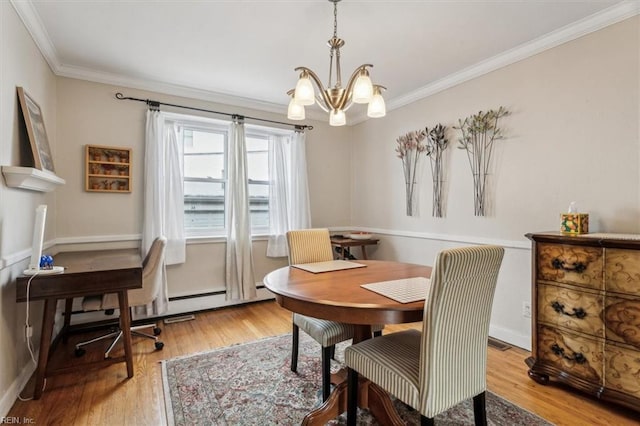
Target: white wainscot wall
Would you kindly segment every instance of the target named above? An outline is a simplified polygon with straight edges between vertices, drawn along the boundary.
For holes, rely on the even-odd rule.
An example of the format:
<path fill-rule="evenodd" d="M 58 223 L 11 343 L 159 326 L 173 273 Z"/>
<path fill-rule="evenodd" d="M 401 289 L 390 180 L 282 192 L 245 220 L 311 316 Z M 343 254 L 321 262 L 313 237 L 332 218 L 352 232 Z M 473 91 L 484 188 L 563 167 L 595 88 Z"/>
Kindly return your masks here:
<path fill-rule="evenodd" d="M 367 253 L 371 259 L 399 261 L 427 265 L 433 265 L 437 253 L 444 249 L 481 244 L 495 244 L 505 247 L 505 254 L 499 275 L 493 307 L 489 335 L 495 338 L 531 351 L 531 319 L 523 316 L 523 304 L 531 305 L 531 250 L 529 241 L 492 240 L 483 238 L 396 231 L 380 229 L 363 229 L 373 233 L 381 240 L 377 247 L 367 247 Z M 359 255 L 358 249 L 354 249 L 355 255 Z"/>

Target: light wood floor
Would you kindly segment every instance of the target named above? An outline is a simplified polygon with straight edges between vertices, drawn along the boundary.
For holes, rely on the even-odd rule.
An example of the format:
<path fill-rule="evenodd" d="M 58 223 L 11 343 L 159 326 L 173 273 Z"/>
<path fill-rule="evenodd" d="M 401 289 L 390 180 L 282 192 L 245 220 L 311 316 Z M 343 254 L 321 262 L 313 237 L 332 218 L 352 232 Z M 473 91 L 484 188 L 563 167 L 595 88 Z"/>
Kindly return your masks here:
<path fill-rule="evenodd" d="M 127 381 L 125 364 L 117 364 L 101 369 L 52 377 L 47 380 L 45 392 L 40 400 L 15 403 L 8 415 L 28 419 L 37 424 L 86 425 L 160 425 L 165 423 L 164 405 L 160 361 L 171 358 L 290 332 L 291 316 L 274 302 L 262 302 L 240 307 L 228 308 L 196 314 L 196 320 L 170 324 L 161 324 L 163 331 L 161 337 L 165 344 L 164 351 L 154 351 L 152 341 L 134 337 L 135 376 Z M 488 386 L 491 391 L 557 425 L 640 425 L 640 415 L 635 413 L 556 386 L 542 386 L 529 379 L 524 361 L 529 352 L 516 348 L 502 351 L 488 348 Z M 54 363 L 84 362 L 73 356 L 74 342 L 88 335 L 71 336 L 68 343 L 59 345 L 54 356 Z M 84 357 L 84 361 L 100 355 L 100 348 L 95 345 Z M 419 324 L 386 327 L 385 333 L 418 326 Z M 33 378 L 23 393 L 23 398 L 32 394 Z"/>

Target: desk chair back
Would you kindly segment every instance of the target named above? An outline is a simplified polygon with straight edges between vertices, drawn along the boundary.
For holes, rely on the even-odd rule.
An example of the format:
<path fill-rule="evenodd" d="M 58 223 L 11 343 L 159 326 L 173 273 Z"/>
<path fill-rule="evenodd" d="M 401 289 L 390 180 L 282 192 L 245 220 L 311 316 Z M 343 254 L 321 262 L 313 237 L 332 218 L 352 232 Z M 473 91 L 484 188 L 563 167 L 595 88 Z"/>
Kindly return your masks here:
<path fill-rule="evenodd" d="M 289 265 L 299 264 L 320 262 L 333 260 L 333 255 L 329 231 L 325 228 L 319 228 L 317 229 L 311 229 L 287 231 L 287 238 L 289 249 Z"/>
<path fill-rule="evenodd" d="M 143 261 L 142 282 L 142 288 L 128 291 L 129 305 L 133 307 L 138 306 L 146 305 L 154 301 L 159 295 L 163 281 L 161 273 L 164 267 L 164 257 L 167 240 L 163 235 L 155 239 Z M 119 307 L 117 294 L 111 293 L 103 296 L 101 309 L 114 309 Z"/>

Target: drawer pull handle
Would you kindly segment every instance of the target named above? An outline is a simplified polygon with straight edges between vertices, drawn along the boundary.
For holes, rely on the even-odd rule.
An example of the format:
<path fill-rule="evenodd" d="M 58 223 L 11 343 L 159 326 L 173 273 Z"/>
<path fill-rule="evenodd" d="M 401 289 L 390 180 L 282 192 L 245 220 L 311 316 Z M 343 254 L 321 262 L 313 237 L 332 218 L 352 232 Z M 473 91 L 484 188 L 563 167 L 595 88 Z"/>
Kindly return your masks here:
<path fill-rule="evenodd" d="M 587 361 L 586 357 L 581 353 L 576 353 L 575 352 L 573 356 L 568 356 L 563 352 L 565 352 L 563 348 L 561 348 L 558 344 L 554 343 L 551 347 L 551 349 L 554 353 L 555 354 L 561 356 L 565 359 L 572 361 L 574 361 L 579 364 L 583 364 Z"/>
<path fill-rule="evenodd" d="M 574 272 L 581 273 L 585 271 L 587 267 L 586 263 L 578 262 L 568 263 L 563 260 L 555 257 L 552 261 L 553 268 L 557 269 L 561 269 L 568 272 Z"/>
<path fill-rule="evenodd" d="M 581 319 L 585 318 L 587 315 L 586 311 L 582 308 L 573 308 L 573 313 L 569 313 L 564 310 L 564 305 L 557 301 L 555 301 L 551 303 L 551 307 L 553 308 L 555 312 L 574 317 Z"/>

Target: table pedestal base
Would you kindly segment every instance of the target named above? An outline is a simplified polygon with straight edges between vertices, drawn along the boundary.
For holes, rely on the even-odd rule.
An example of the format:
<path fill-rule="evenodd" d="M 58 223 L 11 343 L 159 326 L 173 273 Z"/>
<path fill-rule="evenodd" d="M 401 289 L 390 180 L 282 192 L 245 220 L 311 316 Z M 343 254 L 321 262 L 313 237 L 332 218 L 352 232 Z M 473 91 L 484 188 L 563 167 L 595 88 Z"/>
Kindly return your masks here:
<path fill-rule="evenodd" d="M 364 409 L 368 409 L 380 424 L 398 426 L 403 426 L 404 423 L 397 412 L 388 393 L 367 379 L 359 378 L 358 393 L 358 407 Z M 324 425 L 329 421 L 336 418 L 347 410 L 347 383 L 345 379 L 336 386 L 327 400 L 319 407 L 307 414 L 303 420 L 302 425 L 307 426 Z M 343 369 L 332 375 L 332 383 L 334 378 L 345 378 L 347 369 Z"/>

